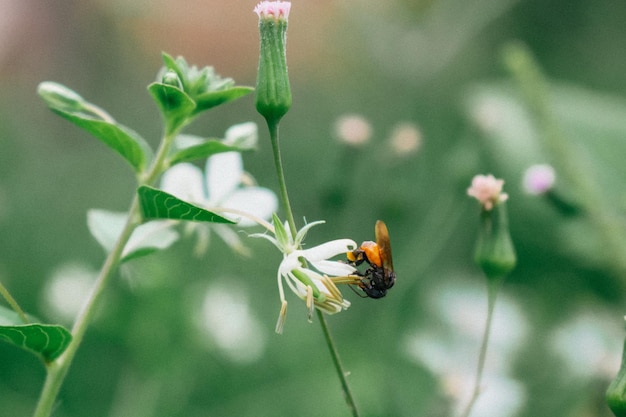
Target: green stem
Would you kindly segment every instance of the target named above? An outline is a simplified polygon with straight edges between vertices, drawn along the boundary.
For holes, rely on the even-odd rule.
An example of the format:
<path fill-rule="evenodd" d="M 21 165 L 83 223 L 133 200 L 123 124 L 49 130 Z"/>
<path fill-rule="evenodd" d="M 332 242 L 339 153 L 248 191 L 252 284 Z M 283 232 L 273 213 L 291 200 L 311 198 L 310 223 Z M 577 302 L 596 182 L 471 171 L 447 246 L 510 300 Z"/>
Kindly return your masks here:
<path fill-rule="evenodd" d="M 23 310 L 22 310 L 17 302 L 11 295 L 4 285 L 0 281 L 0 294 L 7 302 L 25 324 L 29 324 L 29 321 Z"/>
<path fill-rule="evenodd" d="M 48 365 L 45 383 L 33 417 L 46 417 L 50 416 L 61 386 L 95 312 L 99 300 L 108 282 L 115 271 L 127 242 L 135 228 L 139 225 L 139 204 L 136 196 L 132 204 L 127 222 L 115 246 L 106 259 L 90 295 L 83 308 L 79 314 L 72 329 L 73 340 L 62 355 Z"/>
<path fill-rule="evenodd" d="M 481 393 L 481 388 L 482 379 L 486 358 L 495 304 L 498 292 L 502 279 L 488 280 L 488 309 L 486 322 L 481 345 L 478 361 L 477 371 L 476 373 L 472 395 L 466 407 L 460 416 L 463 417 L 469 417 L 474 405 Z"/>
<path fill-rule="evenodd" d="M 294 218 L 289 199 L 287 189 L 284 173 L 280 149 L 279 142 L 279 130 L 278 123 L 271 123 L 268 119 L 268 125 L 273 152 L 275 166 L 278 178 L 279 185 L 280 199 L 287 217 L 287 221 L 290 227 L 292 235 L 295 238 L 297 231 Z"/>
<path fill-rule="evenodd" d="M 345 399 L 352 413 L 353 417 L 359 417 L 359 413 L 353 396 L 346 377 L 347 376 L 340 361 L 340 357 L 330 333 L 324 314 L 319 310 L 317 310 L 317 315 L 321 326 L 336 370 L 345 396 Z"/>
<path fill-rule="evenodd" d="M 49 417 L 53 410 L 56 399 L 72 362 L 80 346 L 89 325 L 94 315 L 105 288 L 117 269 L 125 247 L 133 232 L 142 223 L 139 201 L 137 195 L 135 195 L 129 208 L 127 221 L 114 247 L 107 257 L 91 292 L 81 311 L 80 311 L 72 329 L 72 340 L 63 354 L 53 361 L 47 364 L 47 375 L 33 417 Z M 173 135 L 164 136 L 154 160 L 141 185 L 151 185 L 158 177 L 164 168 L 164 163 L 173 139 Z"/>
<path fill-rule="evenodd" d="M 283 168 L 279 144 L 279 134 L 278 123 L 273 123 L 268 120 L 268 126 L 273 150 L 275 166 L 278 178 L 280 196 L 281 202 L 286 213 L 288 223 L 290 227 L 292 235 L 295 238 L 297 231 L 292 210 L 289 200 Z M 346 374 L 341 363 L 339 354 L 332 338 L 325 318 L 322 312 L 318 308 L 317 314 L 335 368 L 337 372 L 346 401 L 352 413 L 353 417 L 359 417 L 359 413 L 353 396 L 346 378 Z"/>

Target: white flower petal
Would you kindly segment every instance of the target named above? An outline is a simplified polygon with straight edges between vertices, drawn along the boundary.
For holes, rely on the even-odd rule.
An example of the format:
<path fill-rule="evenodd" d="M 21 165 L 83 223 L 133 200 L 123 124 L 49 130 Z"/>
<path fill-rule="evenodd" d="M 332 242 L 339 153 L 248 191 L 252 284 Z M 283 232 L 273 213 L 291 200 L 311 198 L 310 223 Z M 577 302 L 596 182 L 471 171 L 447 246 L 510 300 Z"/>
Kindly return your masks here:
<path fill-rule="evenodd" d="M 300 255 L 311 261 L 318 261 L 331 258 L 340 254 L 344 254 L 355 249 L 357 246 L 356 242 L 350 239 L 339 239 L 331 241 L 300 251 Z"/>
<path fill-rule="evenodd" d="M 272 213 L 276 212 L 278 207 L 278 200 L 275 194 L 268 189 L 260 187 L 245 187 L 247 188 L 238 189 L 225 200 L 221 205 L 223 207 L 236 209 L 245 212 L 262 219 L 267 220 L 271 218 Z M 247 227 L 258 224 L 255 221 L 242 217 L 239 223 L 240 226 Z"/>
<path fill-rule="evenodd" d="M 335 261 L 320 260 L 322 261 L 310 261 L 311 265 L 313 265 L 316 269 L 324 274 L 331 276 L 344 276 L 351 275 L 357 270 L 349 264 Z"/>
<path fill-rule="evenodd" d="M 216 154 L 207 159 L 205 172 L 206 176 L 208 195 L 211 205 L 220 206 L 222 201 L 235 191 L 241 182 L 243 171 L 243 163 L 240 153 L 236 152 L 228 152 Z"/>
<path fill-rule="evenodd" d="M 203 182 L 203 174 L 201 170 L 193 164 L 185 163 L 180 163 L 167 170 L 163 175 L 161 181 L 161 188 L 165 191 L 183 200 L 199 203 L 205 202 L 206 198 Z"/>
<path fill-rule="evenodd" d="M 301 264 L 297 257 L 293 253 L 284 258 L 279 267 L 279 273 L 284 276 L 288 275 L 292 270 L 296 269 L 301 267 Z"/>
<path fill-rule="evenodd" d="M 231 126 L 225 133 L 224 143 L 229 145 L 245 147 L 246 148 L 251 148 L 255 147 L 258 141 L 258 128 L 256 123 L 252 122 L 247 122 Z"/>

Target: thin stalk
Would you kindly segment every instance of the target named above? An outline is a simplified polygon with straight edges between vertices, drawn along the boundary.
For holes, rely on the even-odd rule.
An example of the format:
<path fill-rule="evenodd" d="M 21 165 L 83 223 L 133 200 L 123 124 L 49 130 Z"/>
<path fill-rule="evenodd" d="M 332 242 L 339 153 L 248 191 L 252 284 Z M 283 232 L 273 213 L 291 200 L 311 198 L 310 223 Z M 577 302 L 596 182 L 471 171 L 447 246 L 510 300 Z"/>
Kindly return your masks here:
<path fill-rule="evenodd" d="M 11 295 L 4 285 L 0 281 L 0 294 L 7 302 L 25 324 L 30 323 L 26 315 L 17 302 Z"/>
<path fill-rule="evenodd" d="M 270 123 L 268 120 L 268 125 L 273 152 L 275 166 L 277 174 L 279 185 L 280 199 L 286 214 L 288 223 L 290 227 L 293 236 L 295 239 L 296 229 L 295 222 L 288 195 L 284 173 L 280 149 L 279 142 L 279 130 L 278 123 Z"/>
<path fill-rule="evenodd" d="M 52 413 L 56 399 L 72 362 L 80 346 L 106 287 L 111 278 L 114 274 L 121 259 L 125 247 L 133 232 L 141 223 L 140 207 L 138 197 L 135 195 L 130 206 L 126 223 L 115 245 L 107 257 L 100 271 L 99 275 L 89 296 L 78 315 L 72 329 L 72 340 L 63 354 L 53 361 L 46 364 L 47 370 L 46 379 L 33 417 L 49 417 Z M 148 185 L 153 183 L 164 168 L 164 163 L 173 139 L 173 135 L 166 135 L 162 141 L 152 164 L 141 183 Z"/>
<path fill-rule="evenodd" d="M 268 122 L 274 157 L 274 161 L 279 183 L 279 190 L 281 202 L 286 213 L 288 223 L 290 227 L 292 235 L 295 238 L 297 231 L 293 214 L 289 200 L 284 173 L 279 144 L 279 134 L 278 123 L 272 123 Z M 317 315 L 335 368 L 339 378 L 345 399 L 352 413 L 353 417 L 359 417 L 359 413 L 353 396 L 346 378 L 346 374 L 341 363 L 339 354 L 333 340 L 325 318 L 321 311 L 317 308 Z"/>
<path fill-rule="evenodd" d="M 90 295 L 78 316 L 72 329 L 73 340 L 62 355 L 47 366 L 47 376 L 33 417 L 47 417 L 51 415 L 54 405 L 62 384 L 94 314 L 99 300 L 106 286 L 116 269 L 126 244 L 135 228 L 139 225 L 138 218 L 138 200 L 135 196 L 129 212 L 128 220 L 115 246 L 106 259 Z"/>
<path fill-rule="evenodd" d="M 317 315 L 321 326 L 336 370 L 345 396 L 345 399 L 352 413 L 353 417 L 360 417 L 356 404 L 346 377 L 347 375 L 342 366 L 339 355 L 329 330 L 324 314 L 319 310 L 317 310 Z"/>
<path fill-rule="evenodd" d="M 488 283 L 488 309 L 486 322 L 481 344 L 477 368 L 472 395 L 467 405 L 459 417 L 469 417 L 476 402 L 482 391 L 481 383 L 484 369 L 489 341 L 494 309 L 498 291 L 501 279 L 493 281 L 491 279 Z"/>

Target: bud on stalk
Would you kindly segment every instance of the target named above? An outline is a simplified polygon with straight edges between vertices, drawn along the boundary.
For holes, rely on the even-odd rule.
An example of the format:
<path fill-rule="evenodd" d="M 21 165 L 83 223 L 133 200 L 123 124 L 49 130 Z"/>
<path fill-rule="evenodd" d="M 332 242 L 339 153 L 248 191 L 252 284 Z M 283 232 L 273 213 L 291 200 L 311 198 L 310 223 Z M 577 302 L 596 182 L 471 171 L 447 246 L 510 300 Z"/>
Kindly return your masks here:
<path fill-rule="evenodd" d="M 279 1 L 274 2 L 264 1 L 257 5 L 254 11 L 259 15 L 260 47 L 260 53 L 257 77 L 255 106 L 257 110 L 266 120 L 271 125 L 276 125 L 289 109 L 292 102 L 286 59 L 286 42 L 287 20 L 291 3 Z"/>

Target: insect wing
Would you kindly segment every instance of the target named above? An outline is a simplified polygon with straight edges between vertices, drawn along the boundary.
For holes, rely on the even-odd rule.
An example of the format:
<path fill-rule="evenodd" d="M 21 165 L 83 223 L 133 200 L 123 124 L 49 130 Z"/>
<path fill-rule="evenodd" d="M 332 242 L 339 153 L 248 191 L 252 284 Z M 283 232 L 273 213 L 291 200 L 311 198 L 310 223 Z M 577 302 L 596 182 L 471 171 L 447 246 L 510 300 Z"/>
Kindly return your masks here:
<path fill-rule="evenodd" d="M 383 268 L 393 271 L 393 264 L 392 259 L 391 246 L 388 231 L 386 225 L 383 221 L 379 220 L 376 222 L 375 229 L 376 243 L 378 247 L 382 263 Z"/>

